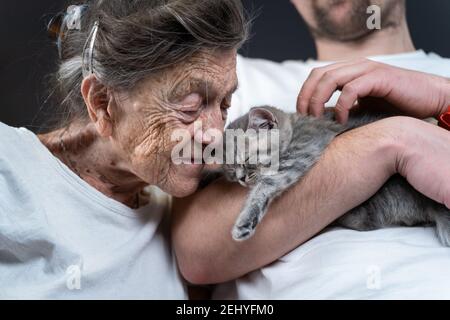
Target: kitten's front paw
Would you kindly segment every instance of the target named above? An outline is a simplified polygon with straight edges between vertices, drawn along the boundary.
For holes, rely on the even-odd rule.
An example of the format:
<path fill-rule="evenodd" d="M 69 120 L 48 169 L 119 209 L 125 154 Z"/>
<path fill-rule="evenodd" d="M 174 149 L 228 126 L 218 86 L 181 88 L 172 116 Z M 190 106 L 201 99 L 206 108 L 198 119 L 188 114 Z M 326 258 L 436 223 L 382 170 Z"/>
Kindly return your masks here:
<path fill-rule="evenodd" d="M 254 230 L 252 230 L 248 228 L 243 227 L 239 227 L 235 226 L 232 231 L 232 236 L 235 241 L 244 241 L 248 239 L 254 234 Z"/>
<path fill-rule="evenodd" d="M 244 221 L 240 223 L 237 223 L 233 228 L 232 232 L 232 236 L 235 241 L 244 241 L 252 237 L 255 232 L 256 227 L 258 223 L 258 219 L 254 217 L 254 219 Z"/>

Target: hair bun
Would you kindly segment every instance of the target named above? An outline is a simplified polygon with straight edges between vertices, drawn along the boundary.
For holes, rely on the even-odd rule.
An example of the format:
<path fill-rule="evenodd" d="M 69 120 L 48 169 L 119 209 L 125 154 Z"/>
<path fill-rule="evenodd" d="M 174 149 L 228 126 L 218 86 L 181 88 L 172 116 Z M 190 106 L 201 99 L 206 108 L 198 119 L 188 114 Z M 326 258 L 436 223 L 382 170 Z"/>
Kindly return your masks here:
<path fill-rule="evenodd" d="M 81 21 L 84 11 L 87 9 L 88 5 L 72 5 L 67 8 L 65 19 L 65 24 L 68 30 L 81 30 Z"/>
<path fill-rule="evenodd" d="M 48 34 L 51 39 L 56 40 L 60 37 L 65 16 L 65 12 L 59 12 L 59 13 L 52 17 L 50 21 L 48 22 L 47 26 L 47 30 Z"/>
<path fill-rule="evenodd" d="M 47 26 L 47 31 L 50 38 L 56 41 L 60 58 L 62 58 L 62 43 L 65 37 L 67 30 L 81 30 L 81 20 L 84 12 L 89 6 L 85 4 L 83 5 L 70 5 L 66 10 L 66 12 L 60 12 L 53 17 L 49 22 Z"/>

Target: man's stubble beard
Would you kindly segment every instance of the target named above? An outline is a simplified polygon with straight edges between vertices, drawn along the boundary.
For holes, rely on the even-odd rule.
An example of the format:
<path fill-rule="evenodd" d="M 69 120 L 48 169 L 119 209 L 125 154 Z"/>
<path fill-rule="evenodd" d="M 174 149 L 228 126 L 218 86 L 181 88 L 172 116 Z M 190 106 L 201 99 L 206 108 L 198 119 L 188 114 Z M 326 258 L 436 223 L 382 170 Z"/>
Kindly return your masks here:
<path fill-rule="evenodd" d="M 321 6 L 319 2 L 312 0 L 313 11 L 316 27 L 309 25 L 311 31 L 315 38 L 320 39 L 324 39 L 343 42 L 352 42 L 361 41 L 368 37 L 373 33 L 380 30 L 374 29 L 369 29 L 366 24 L 370 14 L 367 14 L 367 8 L 375 3 L 371 0 L 352 0 L 352 6 L 348 13 L 348 19 L 341 19 L 344 21 L 336 21 L 330 13 L 335 6 L 346 0 L 329 0 L 327 7 Z M 404 0 L 394 1 L 387 1 L 385 6 L 381 9 L 381 31 L 385 28 L 394 28 L 398 26 L 402 19 L 401 13 L 403 12 Z"/>

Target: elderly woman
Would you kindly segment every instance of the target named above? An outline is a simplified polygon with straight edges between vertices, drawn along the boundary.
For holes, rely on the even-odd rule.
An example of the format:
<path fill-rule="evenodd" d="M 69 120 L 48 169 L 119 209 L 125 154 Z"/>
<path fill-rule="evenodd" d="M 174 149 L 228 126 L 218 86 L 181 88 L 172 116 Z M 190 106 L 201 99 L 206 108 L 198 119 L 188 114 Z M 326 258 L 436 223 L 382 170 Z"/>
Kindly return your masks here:
<path fill-rule="evenodd" d="M 213 141 L 193 124 L 201 120 L 202 130 L 223 129 L 232 94 L 236 88 L 236 50 L 246 37 L 246 27 L 239 0 L 163 0 L 107 1 L 95 0 L 86 5 L 71 7 L 56 31 L 61 62 L 56 77 L 64 117 L 54 131 L 38 136 L 23 128 L 17 129 L 0 124 L 0 298 L 186 298 L 186 292 L 172 253 L 167 232 L 171 196 L 182 197 L 195 193 L 203 165 L 191 164 L 175 165 L 171 160 L 172 149 L 177 142 L 171 139 L 174 130 L 181 129 L 190 134 L 190 140 L 206 145 Z M 449 180 L 448 148 L 434 153 L 441 161 L 441 171 L 434 170 L 430 158 L 416 157 L 415 147 L 429 153 L 436 144 L 450 145 L 450 137 L 440 129 L 413 119 L 394 117 L 342 135 L 333 142 L 320 161 L 303 181 L 276 202 L 255 237 L 246 242 L 233 242 L 229 231 L 246 195 L 245 188 L 219 181 L 192 196 L 176 203 L 173 230 L 174 247 L 182 274 L 193 283 L 213 283 L 233 279 L 268 264 L 307 240 L 340 215 L 368 198 L 395 172 L 403 173 L 418 190 L 426 190 L 431 184 L 418 173 L 429 167 L 429 175 L 444 182 Z M 440 196 L 449 194 L 432 187 L 427 195 L 447 204 Z M 144 193 L 147 185 L 160 187 Z M 417 130 L 427 134 L 417 137 Z"/>
<path fill-rule="evenodd" d="M 188 164 L 176 166 L 171 161 L 172 146 L 171 133 L 176 129 L 184 129 L 202 143 L 210 142 L 194 132 L 194 121 L 202 120 L 203 129 L 223 129 L 232 94 L 237 85 L 235 68 L 236 50 L 246 37 L 246 27 L 240 0 L 165 0 L 107 1 L 95 0 L 81 6 L 71 6 L 58 29 L 58 42 L 61 59 L 56 77 L 58 90 L 62 93 L 63 120 L 55 130 L 39 136 L 23 128 L 15 129 L 0 123 L 0 298 L 186 298 L 186 293 L 170 250 L 166 233 L 169 199 L 160 192 L 143 193 L 145 185 L 157 186 L 170 195 L 185 196 L 196 190 L 202 165 Z"/>

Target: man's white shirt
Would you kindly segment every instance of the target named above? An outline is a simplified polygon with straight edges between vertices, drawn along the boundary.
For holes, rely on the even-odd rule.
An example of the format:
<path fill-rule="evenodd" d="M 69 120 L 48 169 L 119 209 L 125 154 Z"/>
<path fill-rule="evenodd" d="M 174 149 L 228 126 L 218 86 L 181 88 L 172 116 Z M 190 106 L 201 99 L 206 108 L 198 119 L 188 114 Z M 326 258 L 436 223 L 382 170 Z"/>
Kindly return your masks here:
<path fill-rule="evenodd" d="M 409 299 L 450 299 L 450 278 L 447 273 L 450 268 L 450 249 L 442 246 L 438 241 L 432 227 L 398 227 L 366 232 L 361 232 L 345 229 L 334 229 L 326 230 L 312 239 L 270 265 L 250 273 L 244 277 L 218 286 L 213 294 L 215 299 Z M 238 56 L 237 66 L 239 88 L 234 97 L 232 107 L 229 113 L 229 122 L 248 112 L 252 106 L 271 105 L 289 112 L 295 112 L 297 96 L 303 83 L 313 68 L 326 65 L 331 62 L 303 61 L 290 61 L 279 63 L 258 59 L 250 59 Z M 435 54 L 418 51 L 403 54 L 369 57 L 373 60 L 408 69 L 430 73 L 450 78 L 450 59 L 445 59 Z M 340 93 L 336 93 L 326 105 L 333 107 Z"/>
<path fill-rule="evenodd" d="M 327 62 L 311 60 L 304 61 L 288 61 L 281 63 L 260 59 L 249 59 L 238 55 L 237 64 L 237 71 L 239 82 L 239 88 L 233 97 L 232 109 L 230 107 L 228 119 L 231 121 L 246 113 L 252 107 L 266 105 L 275 106 L 285 111 L 294 112 L 298 95 L 302 85 L 314 68 L 328 65 L 333 62 Z M 419 50 L 413 52 L 401 54 L 367 57 L 370 59 L 376 61 L 407 69 L 430 73 L 446 77 L 450 77 L 450 59 L 443 58 L 433 53 L 426 54 L 423 50 Z M 339 94 L 335 93 L 326 106 L 334 106 Z"/>

